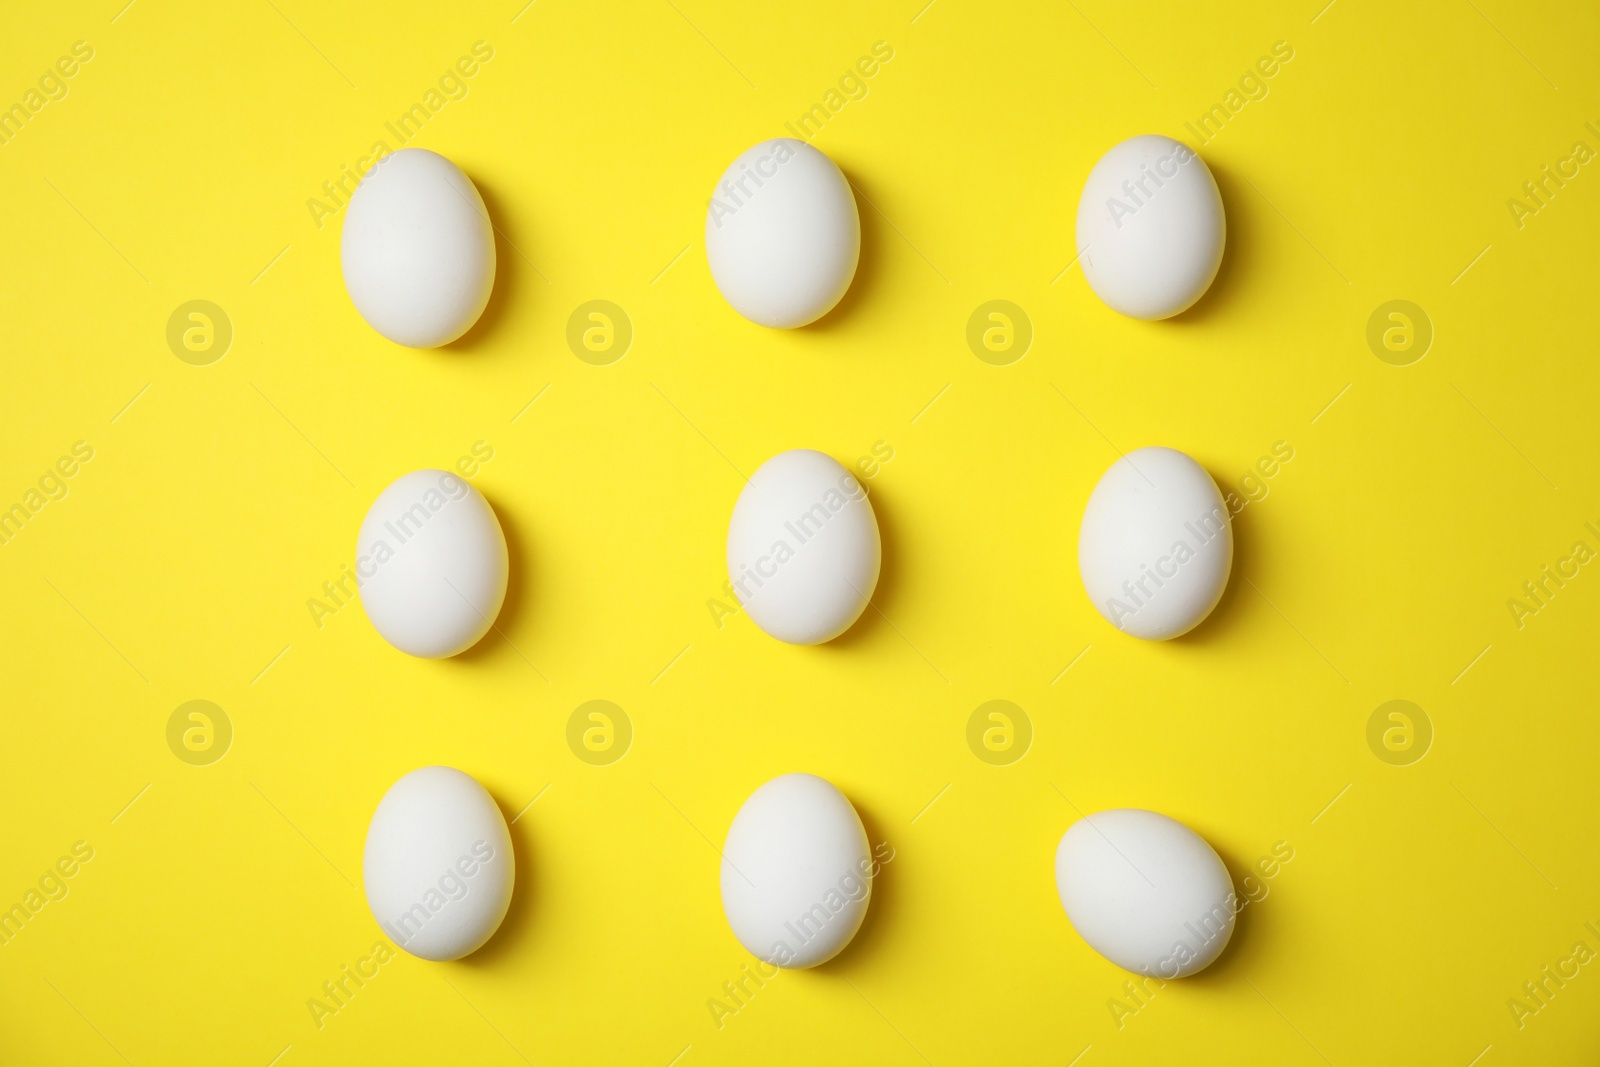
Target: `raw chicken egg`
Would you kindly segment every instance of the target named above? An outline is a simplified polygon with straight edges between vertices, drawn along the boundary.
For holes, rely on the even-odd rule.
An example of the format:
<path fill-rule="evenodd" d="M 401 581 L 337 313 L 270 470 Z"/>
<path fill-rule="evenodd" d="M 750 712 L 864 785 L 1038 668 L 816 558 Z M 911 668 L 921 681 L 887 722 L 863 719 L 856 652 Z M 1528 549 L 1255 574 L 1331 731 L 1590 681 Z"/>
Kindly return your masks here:
<path fill-rule="evenodd" d="M 816 775 L 792 772 L 765 783 L 748 798 L 735 817 L 725 840 L 720 878 L 723 908 L 735 936 L 749 952 L 771 965 L 793 968 L 811 967 L 831 959 L 854 937 L 866 914 L 876 870 L 863 824 L 850 801 L 832 784 Z"/>
<path fill-rule="evenodd" d="M 489 631 L 502 606 L 508 582 L 509 556 L 504 534 L 492 507 L 478 490 L 454 473 L 426 468 L 401 476 L 380 494 L 365 518 L 358 537 L 356 571 L 362 608 L 376 629 L 393 646 L 415 657 L 438 658 L 453 656 L 472 646 Z"/>
<path fill-rule="evenodd" d="M 1200 623 L 1221 599 L 1231 571 L 1234 544 L 1230 512 L 1212 477 L 1187 454 L 1168 448 L 1147 447 L 1130 452 L 1113 463 L 1092 491 L 1083 516 L 1078 547 L 1079 569 L 1085 590 L 1098 612 L 1119 629 L 1140 638 L 1165 639 L 1179 636 Z"/>
<path fill-rule="evenodd" d="M 477 321 L 488 302 L 497 268 L 492 226 L 477 187 L 451 160 L 425 149 L 406 148 L 387 155 L 364 176 L 346 208 L 341 240 L 342 274 L 351 299 L 366 322 L 391 341 L 413 348 L 438 347 L 459 338 Z"/>
<path fill-rule="evenodd" d="M 764 326 L 786 328 L 807 325 L 833 308 L 847 291 L 856 271 L 860 245 L 859 217 L 851 185 L 837 166 L 819 150 L 790 137 L 760 143 L 739 156 L 720 179 L 708 207 L 705 231 L 707 259 L 717 287 L 729 304 L 744 317 Z"/>
<path fill-rule="evenodd" d="M 818 451 L 799 449 L 777 454 L 756 470 L 739 496 L 728 528 L 727 559 L 730 581 L 742 608 L 764 632 L 790 644 L 819 644 L 837 637 L 852 625 L 869 603 L 881 569 L 881 541 L 875 513 L 859 480 L 834 459 Z"/>
<path fill-rule="evenodd" d="M 1138 319 L 1165 319 L 1188 309 L 1207 291 L 1221 264 L 1225 242 L 1225 215 L 1219 190 L 1207 165 L 1186 145 L 1165 136 L 1142 135 L 1116 145 L 1097 162 L 1084 185 L 1077 216 L 1076 243 L 1084 275 L 1093 291 L 1113 310 Z"/>
<path fill-rule="evenodd" d="M 1213 963 L 1231 939 L 1240 903 L 1225 865 L 1212 847 L 1188 827 L 1164 815 L 1139 809 L 1118 809 L 1090 815 L 1073 824 L 1059 842 L 1055 864 L 1057 885 L 1062 904 L 1074 929 L 1098 953 L 1124 969 L 1166 980 L 1191 975 Z"/>
<path fill-rule="evenodd" d="M 515 867 L 509 830 L 495 799 L 472 777 L 451 767 L 434 766 L 417 769 L 399 779 L 384 795 L 373 816 L 365 843 L 363 870 L 364 890 L 373 916 L 396 945 L 411 954 L 429 960 L 453 960 L 477 950 L 494 934 L 508 910 L 514 884 Z"/>

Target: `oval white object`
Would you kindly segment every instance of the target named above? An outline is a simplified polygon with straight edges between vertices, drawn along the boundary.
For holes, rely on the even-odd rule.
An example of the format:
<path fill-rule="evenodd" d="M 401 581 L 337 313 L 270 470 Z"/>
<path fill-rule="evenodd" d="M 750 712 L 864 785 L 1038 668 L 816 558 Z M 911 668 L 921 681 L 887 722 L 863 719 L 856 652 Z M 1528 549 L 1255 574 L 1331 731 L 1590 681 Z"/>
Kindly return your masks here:
<path fill-rule="evenodd" d="M 497 803 L 474 778 L 454 768 L 434 766 L 414 770 L 397 781 L 385 794 L 374 813 L 366 839 L 363 868 L 365 893 L 372 915 L 396 945 L 415 956 L 431 960 L 452 960 L 477 950 L 493 935 L 507 912 L 513 892 L 515 869 L 510 833 Z"/>
<path fill-rule="evenodd" d="M 881 567 L 881 539 L 873 509 L 857 479 L 834 459 L 817 451 L 801 449 L 780 453 L 763 464 L 747 482 L 734 508 L 728 533 L 727 558 L 730 579 L 741 606 L 767 634 L 792 644 L 817 644 L 833 639 L 850 627 L 864 610 L 875 589 Z"/>
<path fill-rule="evenodd" d="M 744 317 L 764 326 L 786 328 L 804 326 L 830 311 L 846 293 L 856 270 L 860 245 L 859 215 L 850 183 L 831 159 L 813 147 L 790 137 L 759 143 L 739 156 L 720 179 L 708 207 L 705 235 L 708 262 L 717 287 L 731 306 Z"/>
<path fill-rule="evenodd" d="M 359 313 L 378 333 L 399 344 L 416 348 L 438 347 L 457 339 L 476 322 L 488 302 L 495 276 L 496 258 L 491 222 L 476 186 L 452 161 L 426 149 L 406 148 L 387 155 L 365 174 L 346 208 L 341 240 L 342 269 L 346 287 Z"/>
<path fill-rule="evenodd" d="M 1165 979 L 1189 976 L 1214 962 L 1231 938 L 1239 905 L 1227 868 L 1211 846 L 1186 826 L 1166 816 L 1137 808 L 1104 811 L 1079 820 L 1063 835 L 1056 853 L 1056 882 L 1063 906 L 1074 929 L 1098 953 L 1124 969 Z"/>
<path fill-rule="evenodd" d="M 1211 284 L 1222 262 L 1226 232 L 1224 209 L 1216 182 L 1207 166 L 1187 145 L 1161 135 L 1143 135 L 1124 141 L 1107 152 L 1092 169 L 1081 195 L 1076 224 L 1076 244 L 1085 278 L 1102 301 L 1123 315 L 1150 320 L 1171 317 L 1193 305 Z"/>
<path fill-rule="evenodd" d="M 452 472 L 424 469 L 401 476 L 382 492 L 367 513 L 358 537 L 356 568 L 362 608 L 381 635 L 399 650 L 418 657 L 443 658 L 463 652 L 487 634 L 503 603 L 508 579 L 509 559 L 504 533 L 492 508 L 480 492 Z"/>
<path fill-rule="evenodd" d="M 1186 454 L 1169 448 L 1149 447 L 1136 450 L 1114 462 L 1094 488 L 1083 515 L 1078 548 L 1080 575 L 1089 598 L 1100 613 L 1122 631 L 1141 638 L 1164 639 L 1180 636 L 1201 622 L 1219 602 L 1227 585 L 1233 556 L 1232 516 L 1209 473 Z"/>
<path fill-rule="evenodd" d="M 724 843 L 720 880 L 724 911 L 735 936 L 749 952 L 771 965 L 793 968 L 813 967 L 833 957 L 854 937 L 867 911 L 875 869 L 864 827 L 849 800 L 829 782 L 812 774 L 791 773 L 772 779 L 753 792 L 736 815 Z"/>

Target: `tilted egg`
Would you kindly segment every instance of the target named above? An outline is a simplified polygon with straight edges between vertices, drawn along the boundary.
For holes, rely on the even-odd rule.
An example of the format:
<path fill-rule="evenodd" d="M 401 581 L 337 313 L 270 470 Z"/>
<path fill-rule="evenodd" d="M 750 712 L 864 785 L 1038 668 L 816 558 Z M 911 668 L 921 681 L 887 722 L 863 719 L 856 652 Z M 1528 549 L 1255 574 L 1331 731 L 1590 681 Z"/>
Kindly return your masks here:
<path fill-rule="evenodd" d="M 860 245 L 859 215 L 850 183 L 825 154 L 797 139 L 781 138 L 756 145 L 739 156 L 721 178 L 709 202 L 705 231 L 707 258 L 715 283 L 726 300 L 739 314 L 763 326 L 787 328 L 807 325 L 833 308 L 847 291 L 856 270 Z"/>
<path fill-rule="evenodd" d="M 1079 568 L 1085 590 L 1097 610 L 1118 629 L 1143 639 L 1167 639 L 1183 634 L 1201 622 L 1221 600 L 1231 569 L 1234 546 L 1230 512 L 1210 475 L 1188 455 L 1170 448 L 1150 447 L 1134 450 L 1113 463 L 1095 486 L 1084 512 L 1078 546 Z"/>
<path fill-rule="evenodd" d="M 493 509 L 481 493 L 453 472 L 425 469 L 401 476 L 382 492 L 367 513 L 359 533 L 355 568 L 363 610 L 380 634 L 400 651 L 423 658 L 444 658 L 465 651 L 488 633 L 505 599 L 510 561 L 504 534 Z"/>
<path fill-rule="evenodd" d="M 378 333 L 399 344 L 416 348 L 440 347 L 458 338 L 476 322 L 488 302 L 495 276 L 496 258 L 492 226 L 477 187 L 452 161 L 426 149 L 406 148 L 387 155 L 364 176 L 346 208 L 341 240 L 342 273 L 348 292 L 359 313 Z"/>
<path fill-rule="evenodd" d="M 1117 809 L 1088 816 L 1073 824 L 1060 840 L 1055 861 L 1057 887 L 1065 911 L 1076 932 L 1103 957 L 1128 970 L 1165 979 L 1189 976 L 1214 962 L 1232 936 L 1240 903 L 1226 868 L 1212 847 L 1192 830 L 1167 816 L 1139 809 Z"/>
<path fill-rule="evenodd" d="M 1076 242 L 1084 276 L 1095 293 L 1113 310 L 1138 319 L 1164 319 L 1186 310 L 1206 292 L 1221 265 L 1225 242 L 1225 214 L 1218 186 L 1206 165 L 1188 146 L 1162 135 L 1142 135 L 1116 145 L 1098 161 L 1085 183 L 1077 213 Z"/>
<path fill-rule="evenodd" d="M 723 848 L 720 881 L 724 911 L 735 936 L 748 951 L 769 964 L 791 968 L 813 967 L 835 956 L 853 938 L 865 917 L 876 869 L 862 822 L 848 799 L 828 781 L 810 774 L 794 773 L 779 776 L 759 787 L 746 801 L 733 820 Z"/>
<path fill-rule="evenodd" d="M 742 608 L 764 632 L 792 644 L 817 644 L 833 639 L 850 627 L 865 609 L 875 589 L 881 566 L 881 540 L 874 511 L 860 482 L 837 461 L 820 452 L 801 449 L 781 453 L 768 460 L 750 477 L 735 505 L 728 531 L 727 558 L 730 581 Z"/>
<path fill-rule="evenodd" d="M 414 770 L 397 781 L 385 794 L 374 813 L 366 839 L 363 864 L 365 894 L 373 916 L 396 945 L 411 954 L 429 960 L 453 960 L 477 950 L 494 934 L 507 912 L 513 891 L 515 868 L 511 839 L 504 817 L 490 794 L 472 777 L 451 767 L 435 766 Z"/>

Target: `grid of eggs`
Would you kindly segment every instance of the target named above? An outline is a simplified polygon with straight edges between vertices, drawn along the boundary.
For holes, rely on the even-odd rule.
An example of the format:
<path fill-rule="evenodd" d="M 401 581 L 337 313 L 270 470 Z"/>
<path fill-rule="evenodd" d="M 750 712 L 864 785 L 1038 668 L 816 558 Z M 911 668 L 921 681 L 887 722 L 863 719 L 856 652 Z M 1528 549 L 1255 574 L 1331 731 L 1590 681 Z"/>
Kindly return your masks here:
<path fill-rule="evenodd" d="M 365 176 L 348 205 L 341 241 L 343 280 L 359 315 L 386 339 L 415 349 L 447 345 L 470 329 L 488 304 L 496 269 L 492 222 L 472 180 L 444 156 L 413 147 L 389 154 Z M 819 645 L 848 631 L 871 601 L 880 572 L 882 542 L 872 504 L 852 472 L 825 453 L 800 448 L 772 456 L 748 479 L 732 509 L 726 545 L 728 575 L 742 608 L 762 631 L 783 643 Z M 836 786 L 812 774 L 788 773 L 758 786 L 735 815 L 722 850 L 721 897 L 730 931 L 749 952 L 772 967 L 815 967 L 845 949 L 865 917 L 879 865 L 855 808 Z M 1194 974 L 1218 958 L 1232 934 L 1238 906 L 1230 876 L 1213 847 L 1183 824 L 1155 812 L 1124 808 L 1086 816 L 1065 831 L 1056 854 L 1056 885 L 1068 921 L 1090 947 L 1127 970 L 1168 979 Z M 1077 551 L 1083 587 L 1097 611 L 1118 630 L 1149 641 L 1176 637 L 1199 625 L 1223 597 L 1234 557 L 1230 513 L 1209 474 L 1180 450 L 1148 446 L 1122 456 L 1101 476 L 1084 510 Z M 767 328 L 800 328 L 826 315 L 849 290 L 860 253 L 860 221 L 851 184 L 827 155 L 796 139 L 759 142 L 734 160 L 717 183 L 706 217 L 705 250 L 715 285 L 735 312 Z M 430 961 L 461 958 L 489 941 L 509 908 L 514 886 L 512 843 L 503 814 L 481 784 L 459 769 L 425 766 L 400 778 L 381 799 L 371 821 L 364 853 L 364 888 L 373 917 L 401 949 Z M 405 654 L 432 659 L 458 655 L 487 635 L 505 599 L 510 564 L 505 536 L 490 502 L 452 471 L 418 470 L 397 477 L 373 502 L 358 534 L 362 607 L 380 636 Z M 1148 321 L 1178 315 L 1202 297 L 1220 268 L 1225 242 L 1224 208 L 1215 180 L 1197 153 L 1171 138 L 1146 134 L 1113 146 L 1085 181 L 1075 227 L 1083 276 L 1100 300 L 1119 313 Z M 803 516 L 803 539 L 782 536 L 795 515 Z"/>

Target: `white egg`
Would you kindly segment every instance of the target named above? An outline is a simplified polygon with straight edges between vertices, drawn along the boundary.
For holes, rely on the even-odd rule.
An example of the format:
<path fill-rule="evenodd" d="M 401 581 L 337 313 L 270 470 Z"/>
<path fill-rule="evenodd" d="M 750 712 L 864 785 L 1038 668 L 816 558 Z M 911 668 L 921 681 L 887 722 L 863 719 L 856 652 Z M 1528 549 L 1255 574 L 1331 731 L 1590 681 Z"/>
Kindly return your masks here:
<path fill-rule="evenodd" d="M 1062 904 L 1074 929 L 1096 952 L 1127 970 L 1164 979 L 1188 976 L 1206 967 L 1219 956 L 1232 936 L 1240 903 L 1224 863 L 1208 843 L 1184 825 L 1164 815 L 1137 809 L 1104 810 L 1079 820 L 1063 835 L 1056 853 L 1056 882 Z"/>
<path fill-rule="evenodd" d="M 759 143 L 737 158 L 719 181 L 709 204 L 705 232 L 707 258 L 716 285 L 729 304 L 744 317 L 764 326 L 786 328 L 804 326 L 831 310 L 846 293 L 856 270 L 860 245 L 859 217 L 851 185 L 836 165 L 819 150 L 790 137 Z"/>
<path fill-rule="evenodd" d="M 866 914 L 876 869 L 862 822 L 848 799 L 828 781 L 810 774 L 792 772 L 765 783 L 746 800 L 734 819 L 724 844 L 720 878 L 722 902 L 731 929 L 742 945 L 761 960 L 780 967 L 807 968 L 830 960 L 854 937 Z"/>
<path fill-rule="evenodd" d="M 835 638 L 849 628 L 865 609 L 875 589 L 881 566 L 881 541 L 875 515 L 863 487 L 849 471 L 824 453 L 801 449 L 780 453 L 763 464 L 746 483 L 734 508 L 728 532 L 727 559 L 731 583 L 742 608 L 765 633 L 791 644 L 819 644 Z"/>
<path fill-rule="evenodd" d="M 492 227 L 481 196 L 472 181 L 450 160 L 426 149 L 406 148 L 387 155 L 364 176 L 346 208 L 341 241 L 343 278 L 353 303 L 366 322 L 390 341 L 414 348 L 438 347 L 459 338 L 476 322 L 488 302 L 495 276 L 496 258 Z"/>
<path fill-rule="evenodd" d="M 1220 601 L 1228 581 L 1233 555 L 1231 514 L 1211 476 L 1187 454 L 1168 448 L 1148 447 L 1132 451 L 1113 463 L 1095 486 L 1083 515 L 1078 548 L 1079 568 L 1085 590 L 1097 610 L 1119 630 L 1148 640 L 1177 637 L 1200 623 Z"/>
<path fill-rule="evenodd" d="M 1143 134 L 1116 145 L 1097 162 L 1084 185 L 1077 216 L 1076 243 L 1086 281 L 1105 304 L 1124 315 L 1147 320 L 1171 317 L 1193 305 L 1211 284 L 1221 264 L 1225 242 L 1225 213 L 1217 184 L 1206 164 L 1186 145 L 1165 136 Z"/>
<path fill-rule="evenodd" d="M 425 469 L 401 476 L 383 491 L 370 508 L 359 532 L 355 567 L 363 609 L 379 633 L 400 651 L 423 658 L 444 658 L 465 651 L 488 633 L 503 603 L 508 582 L 509 556 L 504 534 L 495 513 L 483 495 L 453 472 Z"/>
<path fill-rule="evenodd" d="M 472 777 L 451 767 L 435 766 L 414 770 L 397 781 L 385 794 L 374 813 L 366 839 L 363 866 L 365 892 L 372 915 L 396 945 L 415 956 L 431 960 L 453 960 L 477 950 L 494 934 L 507 912 L 513 891 L 515 868 L 511 839 L 502 813 L 490 794 Z"/>

